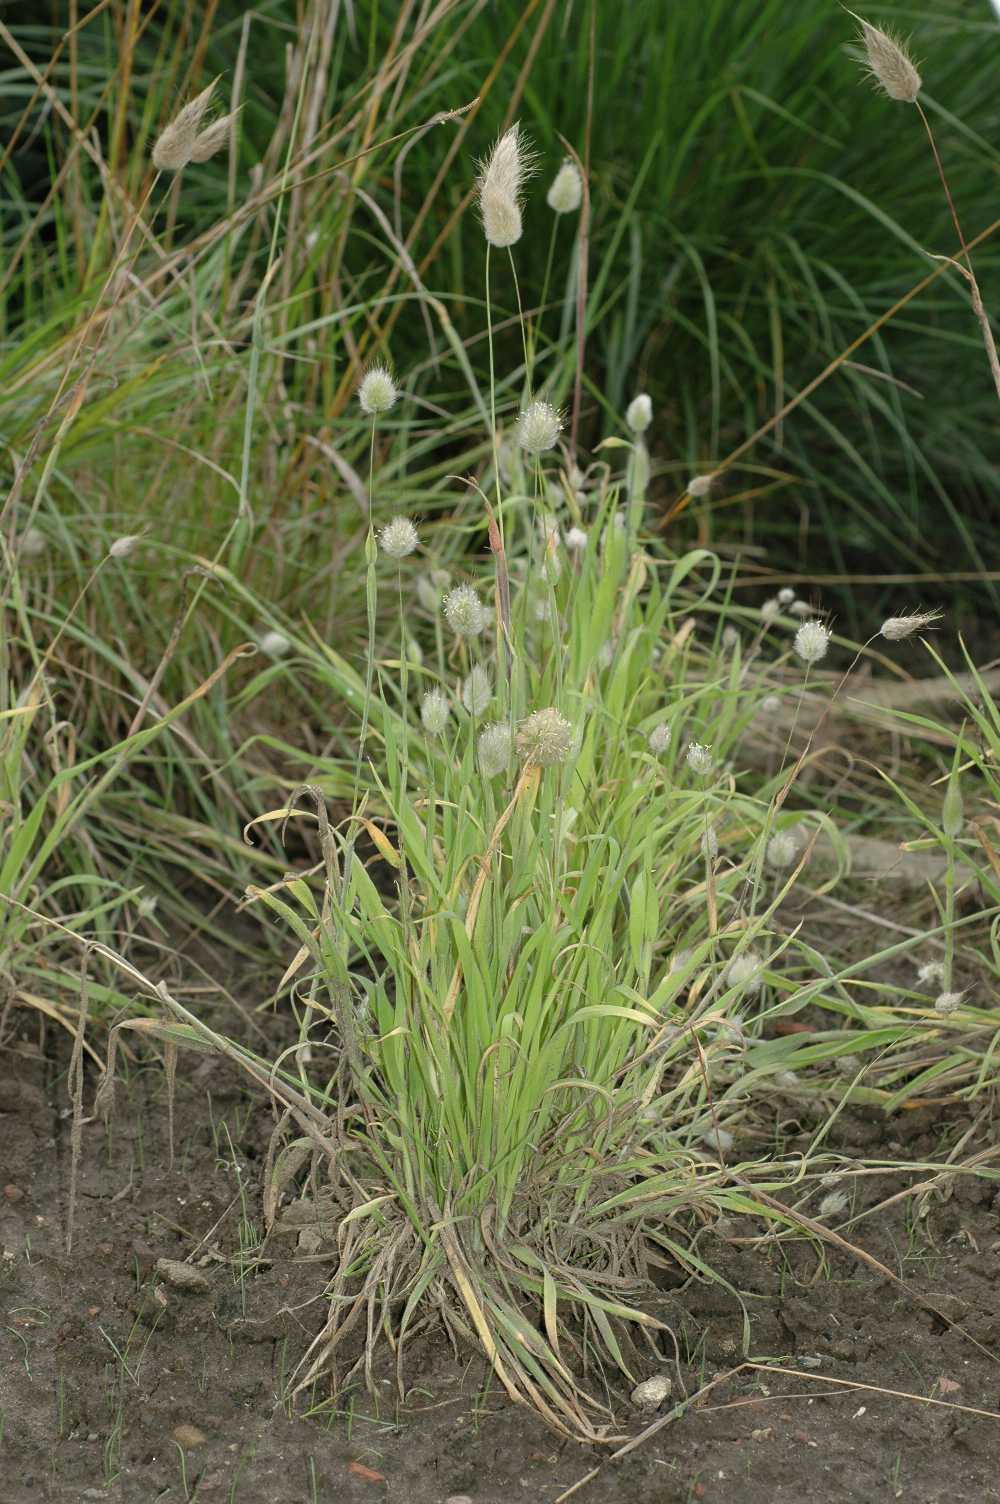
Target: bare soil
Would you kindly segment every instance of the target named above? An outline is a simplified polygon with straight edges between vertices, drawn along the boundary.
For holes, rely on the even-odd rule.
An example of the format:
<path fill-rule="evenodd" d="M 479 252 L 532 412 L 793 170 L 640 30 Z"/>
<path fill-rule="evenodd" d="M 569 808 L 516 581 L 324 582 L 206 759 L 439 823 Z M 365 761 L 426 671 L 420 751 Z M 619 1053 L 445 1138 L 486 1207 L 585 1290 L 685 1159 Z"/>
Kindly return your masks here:
<path fill-rule="evenodd" d="M 788 1375 L 743 1369 L 616 1464 L 550 1433 L 529 1411 L 506 1402 L 474 1353 L 455 1356 L 443 1339 L 425 1341 L 409 1358 L 405 1401 L 380 1377 L 376 1406 L 360 1387 L 311 1418 L 282 1402 L 288 1376 L 322 1319 L 323 1258 L 303 1259 L 286 1240 L 273 1240 L 240 1279 L 233 1255 L 252 1248 L 269 1114 L 223 1064 L 190 1056 L 178 1088 L 175 1164 L 169 1165 L 164 1083 L 157 1068 L 133 1069 L 108 1128 L 93 1120 L 84 1129 L 72 1251 L 66 1252 L 70 1151 L 64 1053 L 60 1042 L 20 1040 L 0 1056 L 0 1504 L 95 1500 L 215 1504 L 351 1504 L 362 1501 L 439 1504 L 461 1495 L 478 1504 L 555 1499 L 603 1460 L 601 1473 L 572 1497 L 581 1504 L 684 1504 L 693 1500 L 770 1504 L 800 1500 L 976 1504 L 1000 1499 L 1000 1420 L 956 1407 L 1000 1412 L 1000 1305 L 996 1285 L 1000 1201 L 990 1181 L 959 1178 L 919 1219 L 910 1198 L 862 1223 L 854 1236 L 953 1323 L 953 1327 L 850 1256 L 834 1251 L 824 1264 L 806 1241 L 755 1249 L 711 1235 L 700 1251 L 741 1292 L 751 1319 L 750 1352 L 798 1372 Z M 690 1284 L 661 1292 L 655 1308 L 676 1334 L 682 1361 L 659 1370 L 672 1376 L 675 1400 L 741 1363 L 742 1317 L 740 1301 L 716 1285 Z M 844 1118 L 839 1147 L 858 1155 L 924 1160 L 969 1126 L 955 1111 L 934 1121 L 921 1111 L 890 1119 Z M 180 1289 L 155 1271 L 160 1258 L 189 1261 L 201 1277 L 199 1289 Z M 855 1212 L 908 1182 L 875 1177 L 855 1181 Z M 626 1383 L 614 1400 L 616 1413 L 632 1433 L 649 1423 L 630 1410 Z"/>

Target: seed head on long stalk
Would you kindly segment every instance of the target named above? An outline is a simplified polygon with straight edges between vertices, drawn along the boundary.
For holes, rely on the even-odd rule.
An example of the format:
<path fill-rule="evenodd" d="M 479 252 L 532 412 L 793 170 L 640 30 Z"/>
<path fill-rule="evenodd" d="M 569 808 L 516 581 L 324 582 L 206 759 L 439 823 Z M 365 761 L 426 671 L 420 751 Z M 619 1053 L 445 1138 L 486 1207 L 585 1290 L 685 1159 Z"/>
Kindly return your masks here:
<path fill-rule="evenodd" d="M 487 241 L 496 247 L 506 247 L 514 244 L 521 238 L 523 190 L 525 180 L 535 170 L 536 158 L 519 124 L 515 122 L 497 141 L 489 155 L 481 162 L 476 186 L 479 211 Z"/>
<path fill-rule="evenodd" d="M 204 163 L 225 144 L 228 139 L 236 112 L 227 114 L 204 126 L 203 122 L 209 109 L 217 81 L 213 81 L 209 86 L 183 107 L 157 138 L 152 153 L 153 165 L 160 171 L 179 172 L 190 162 Z"/>

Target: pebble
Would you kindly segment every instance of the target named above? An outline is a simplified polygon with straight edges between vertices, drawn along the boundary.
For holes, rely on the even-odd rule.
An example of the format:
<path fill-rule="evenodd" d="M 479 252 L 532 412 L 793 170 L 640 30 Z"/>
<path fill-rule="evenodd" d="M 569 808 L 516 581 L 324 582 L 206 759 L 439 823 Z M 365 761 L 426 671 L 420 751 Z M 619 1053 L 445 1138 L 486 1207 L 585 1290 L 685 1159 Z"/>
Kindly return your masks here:
<path fill-rule="evenodd" d="M 651 1410 L 659 1408 L 671 1394 L 672 1386 L 670 1378 L 665 1375 L 657 1375 L 638 1384 L 632 1391 L 631 1400 L 635 1407 L 644 1410 Z"/>
<path fill-rule="evenodd" d="M 204 1432 L 195 1426 L 187 1423 L 182 1423 L 175 1427 L 171 1434 L 174 1440 L 178 1442 L 183 1448 L 194 1448 L 206 1444 L 208 1439 Z"/>
<path fill-rule="evenodd" d="M 211 1287 L 208 1277 L 200 1270 L 189 1264 L 160 1257 L 155 1264 L 155 1269 L 165 1282 L 178 1289 L 207 1293 Z"/>

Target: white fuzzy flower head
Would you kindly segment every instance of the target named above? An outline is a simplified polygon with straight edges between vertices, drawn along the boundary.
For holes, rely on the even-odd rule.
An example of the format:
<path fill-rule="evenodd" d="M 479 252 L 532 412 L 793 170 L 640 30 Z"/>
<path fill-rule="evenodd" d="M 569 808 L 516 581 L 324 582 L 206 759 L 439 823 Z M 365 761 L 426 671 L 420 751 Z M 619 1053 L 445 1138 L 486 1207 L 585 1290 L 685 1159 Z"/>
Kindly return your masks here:
<path fill-rule="evenodd" d="M 686 494 L 695 499 L 705 496 L 710 492 L 715 479 L 713 474 L 692 476 L 688 481 L 686 487 Z"/>
<path fill-rule="evenodd" d="M 462 689 L 462 703 L 469 714 L 478 717 L 484 713 L 492 698 L 492 688 L 489 675 L 481 665 L 475 664 L 464 681 Z"/>
<path fill-rule="evenodd" d="M 522 724 L 517 735 L 517 752 L 526 763 L 543 767 L 556 766 L 567 762 L 573 747 L 573 729 L 569 721 L 553 706 L 533 713 Z"/>
<path fill-rule="evenodd" d="M 794 649 L 799 658 L 809 666 L 818 663 L 825 655 L 828 649 L 830 638 L 830 630 L 817 620 L 804 621 L 797 631 L 794 640 Z"/>
<path fill-rule="evenodd" d="M 488 613 L 473 587 L 466 585 L 459 585 L 444 597 L 443 608 L 445 616 L 450 626 L 457 636 L 464 638 L 474 638 L 481 634 L 486 625 Z"/>
<path fill-rule="evenodd" d="M 772 716 L 780 712 L 782 705 L 782 701 L 780 696 L 773 694 L 765 697 L 760 704 L 760 711 L 766 715 Z"/>
<path fill-rule="evenodd" d="M 723 648 L 730 652 L 736 651 L 741 641 L 739 632 L 737 628 L 730 624 L 723 629 L 721 640 Z"/>
<path fill-rule="evenodd" d="M 964 1000 L 964 993 L 959 991 L 943 991 L 936 999 L 934 1005 L 935 1011 L 942 1015 L 948 1016 L 953 1014 L 959 1010 Z"/>
<path fill-rule="evenodd" d="M 289 651 L 291 644 L 287 636 L 279 630 L 273 629 L 262 634 L 258 639 L 257 645 L 260 651 L 272 659 L 277 659 L 283 656 Z"/>
<path fill-rule="evenodd" d="M 30 526 L 21 537 L 19 551 L 22 558 L 29 559 L 39 558 L 47 552 L 48 544 L 44 533 L 36 527 Z"/>
<path fill-rule="evenodd" d="M 923 612 L 914 612 L 886 619 L 880 629 L 880 634 L 885 640 L 894 641 L 901 640 L 922 631 L 941 618 L 942 612 L 935 610 Z"/>
<path fill-rule="evenodd" d="M 812 616 L 814 612 L 813 606 L 808 602 L 801 600 L 794 600 L 788 608 L 790 614 L 799 618 L 808 618 Z"/>
<path fill-rule="evenodd" d="M 830 1217 L 839 1215 L 848 1206 L 848 1196 L 841 1191 L 833 1191 L 822 1198 L 818 1209 L 820 1217 Z"/>
<path fill-rule="evenodd" d="M 426 574 L 422 574 L 417 577 L 416 584 L 417 597 L 421 606 L 427 611 L 432 613 L 436 612 L 440 604 L 442 592 L 450 586 L 451 576 L 446 570 L 435 569 Z"/>
<path fill-rule="evenodd" d="M 583 188 L 580 172 L 573 162 L 566 160 L 559 169 L 546 195 L 546 203 L 556 214 L 566 214 L 575 212 L 579 209 L 582 199 Z"/>
<path fill-rule="evenodd" d="M 717 858 L 719 848 L 718 837 L 714 827 L 708 827 L 702 836 L 700 845 L 702 854 L 708 862 L 712 862 Z"/>
<path fill-rule="evenodd" d="M 774 834 L 768 843 L 766 856 L 769 865 L 779 870 L 784 870 L 791 866 L 795 859 L 797 853 L 798 843 L 793 833 L 789 831 L 781 831 Z"/>
<path fill-rule="evenodd" d="M 651 751 L 657 756 L 661 755 L 668 747 L 671 739 L 671 728 L 668 722 L 661 722 L 652 728 L 648 735 L 648 745 Z"/>
<path fill-rule="evenodd" d="M 486 238 L 491 245 L 502 248 L 515 244 L 522 235 L 522 202 L 524 181 L 535 168 L 535 158 L 518 123 L 514 123 L 497 141 L 488 157 L 481 162 L 476 185 L 479 210 Z"/>
<path fill-rule="evenodd" d="M 770 624 L 777 620 L 781 613 L 781 602 L 777 596 L 766 599 L 760 607 L 760 617 L 762 622 L 766 624 Z"/>
<path fill-rule="evenodd" d="M 652 405 L 650 396 L 645 393 L 640 393 L 630 403 L 626 412 L 626 424 L 633 433 L 642 434 L 649 428 L 652 420 Z"/>
<path fill-rule="evenodd" d="M 857 17 L 861 23 L 860 47 L 854 51 L 854 56 L 864 63 L 869 77 L 891 100 L 914 103 L 919 95 L 922 82 L 920 74 L 909 55 L 902 40 L 890 33 Z"/>
<path fill-rule="evenodd" d="M 733 1149 L 734 1139 L 732 1133 L 723 1128 L 712 1125 L 702 1134 L 702 1141 L 710 1148 L 715 1150 L 721 1155 L 727 1154 Z"/>
<path fill-rule="evenodd" d="M 714 765 L 714 759 L 710 747 L 695 741 L 689 743 L 686 752 L 686 762 L 691 771 L 702 776 L 706 776 L 712 772 Z"/>
<path fill-rule="evenodd" d="M 165 128 L 156 140 L 152 154 L 153 165 L 158 171 L 179 172 L 191 162 L 204 163 L 228 141 L 235 117 L 235 112 L 225 115 L 203 127 L 203 123 L 216 86 L 214 81 L 185 106 Z"/>
<path fill-rule="evenodd" d="M 506 725 L 498 723 L 484 727 L 477 740 L 477 749 L 479 765 L 484 777 L 492 778 L 507 770 L 510 764 L 512 749 L 512 739 L 510 728 Z"/>
<path fill-rule="evenodd" d="M 580 554 L 586 549 L 588 538 L 587 532 L 582 528 L 575 526 L 568 530 L 565 536 L 565 546 L 571 553 Z"/>
<path fill-rule="evenodd" d="M 395 517 L 379 531 L 379 543 L 382 550 L 387 556 L 399 560 L 413 553 L 418 545 L 418 535 L 416 529 L 410 520 L 404 517 Z"/>
<path fill-rule="evenodd" d="M 388 412 L 396 402 L 399 394 L 395 381 L 387 368 L 381 364 L 373 367 L 366 373 L 359 388 L 358 396 L 362 410 L 366 415 L 374 417 Z"/>
<path fill-rule="evenodd" d="M 779 604 L 786 607 L 791 605 L 795 599 L 795 589 L 786 586 L 779 590 L 777 597 Z"/>
<path fill-rule="evenodd" d="M 136 547 L 141 541 L 141 535 L 125 535 L 115 540 L 111 545 L 109 551 L 110 557 L 117 559 L 127 558 L 134 552 Z"/>
<path fill-rule="evenodd" d="M 421 704 L 421 721 L 428 734 L 437 736 L 443 733 L 449 720 L 450 708 L 448 699 L 444 693 L 438 689 L 433 689 L 424 695 Z"/>
<path fill-rule="evenodd" d="M 747 993 L 754 994 L 760 991 L 762 983 L 762 962 L 760 957 L 754 950 L 749 950 L 734 958 L 729 964 L 726 974 L 726 982 L 728 987 L 739 987 Z"/>
<path fill-rule="evenodd" d="M 531 403 L 520 413 L 517 424 L 517 441 L 521 448 L 530 454 L 538 454 L 553 449 L 558 441 L 563 425 L 561 414 L 549 403 L 539 400 Z"/>
<path fill-rule="evenodd" d="M 933 961 L 919 964 L 917 975 L 918 981 L 923 984 L 932 983 L 939 983 L 943 981 L 944 973 L 944 964 L 940 961 Z"/>

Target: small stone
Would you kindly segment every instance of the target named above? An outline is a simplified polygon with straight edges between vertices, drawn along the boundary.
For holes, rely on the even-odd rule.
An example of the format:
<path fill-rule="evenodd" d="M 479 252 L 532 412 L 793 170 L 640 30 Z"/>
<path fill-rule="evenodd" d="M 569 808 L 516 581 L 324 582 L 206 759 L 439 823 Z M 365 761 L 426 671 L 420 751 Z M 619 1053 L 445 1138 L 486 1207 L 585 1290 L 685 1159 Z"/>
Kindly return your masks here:
<path fill-rule="evenodd" d="M 13 1184 L 6 1184 L 3 1189 L 3 1195 L 6 1200 L 11 1203 L 19 1201 L 23 1198 L 23 1191 Z"/>
<path fill-rule="evenodd" d="M 171 1434 L 174 1440 L 184 1448 L 194 1448 L 207 1444 L 208 1439 L 204 1432 L 195 1426 L 187 1423 L 182 1423 L 175 1427 Z"/>
<path fill-rule="evenodd" d="M 182 1262 L 161 1258 L 156 1261 L 155 1270 L 167 1283 L 178 1289 L 203 1293 L 208 1292 L 211 1287 L 209 1279 L 201 1270 Z"/>
<path fill-rule="evenodd" d="M 656 1410 L 670 1397 L 673 1382 L 665 1375 L 657 1375 L 638 1384 L 632 1391 L 631 1400 L 635 1407 L 642 1410 Z"/>

